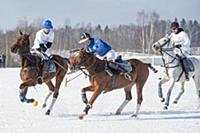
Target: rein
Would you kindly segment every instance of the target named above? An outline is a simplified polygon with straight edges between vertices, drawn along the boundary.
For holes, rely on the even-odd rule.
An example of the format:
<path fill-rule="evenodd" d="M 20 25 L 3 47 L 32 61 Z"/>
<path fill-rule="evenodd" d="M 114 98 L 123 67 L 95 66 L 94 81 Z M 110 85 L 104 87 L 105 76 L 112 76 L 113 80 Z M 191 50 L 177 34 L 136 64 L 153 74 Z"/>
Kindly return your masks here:
<path fill-rule="evenodd" d="M 36 63 L 30 58 L 31 57 L 27 55 L 33 55 L 30 53 L 25 53 L 23 54 L 18 54 L 22 57 L 24 57 L 32 63 Z"/>
<path fill-rule="evenodd" d="M 86 68 L 82 68 L 81 65 L 83 65 L 85 62 L 83 62 L 79 63 L 80 68 L 79 66 L 78 69 L 82 71 L 82 73 L 87 77 L 91 77 L 89 78 L 94 77 L 94 75 L 88 74 L 83 70 L 87 69 L 86 70 L 91 68 L 95 65 L 96 59 L 95 61 L 95 56 L 93 56 L 89 57 L 86 61 L 87 62 L 89 59 L 94 58 L 93 61 L 93 63 Z"/>
<path fill-rule="evenodd" d="M 174 66 L 167 66 L 172 63 L 176 60 L 178 60 L 177 57 L 175 57 L 167 52 L 167 51 L 171 51 L 173 49 L 171 48 L 160 48 L 160 54 L 162 58 L 163 64 L 164 69 L 165 67 L 166 73 L 169 77 L 168 69 L 171 68 L 175 68 L 181 66 L 179 64 Z M 169 56 L 173 58 L 171 61 L 166 63 L 166 60 L 164 58 L 164 54 L 162 53 L 164 53 Z"/>

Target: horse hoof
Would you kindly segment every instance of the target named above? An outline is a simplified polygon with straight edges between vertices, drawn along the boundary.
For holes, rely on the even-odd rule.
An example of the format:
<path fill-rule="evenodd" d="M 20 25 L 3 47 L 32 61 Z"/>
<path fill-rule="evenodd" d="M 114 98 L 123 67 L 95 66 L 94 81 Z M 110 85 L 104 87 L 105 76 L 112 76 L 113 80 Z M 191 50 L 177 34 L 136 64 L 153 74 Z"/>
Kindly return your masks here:
<path fill-rule="evenodd" d="M 163 108 L 165 110 L 169 109 L 167 108 L 169 107 L 165 105 Z"/>
<path fill-rule="evenodd" d="M 165 102 L 165 98 L 161 98 L 160 100 L 161 102 Z"/>
<path fill-rule="evenodd" d="M 45 102 L 42 106 L 42 108 L 45 108 L 46 106 Z"/>
<path fill-rule="evenodd" d="M 133 114 L 133 115 L 130 116 L 132 117 L 137 118 L 137 114 Z"/>
<path fill-rule="evenodd" d="M 46 115 L 50 115 L 50 110 L 46 110 L 48 111 L 44 114 Z"/>
<path fill-rule="evenodd" d="M 172 104 L 177 104 L 179 102 L 176 100 L 172 102 L 174 103 Z"/>
<path fill-rule="evenodd" d="M 86 114 L 84 111 L 83 114 L 82 112 L 79 116 L 79 119 L 82 120 Z"/>
<path fill-rule="evenodd" d="M 120 112 L 116 112 L 115 115 L 120 115 L 122 113 Z"/>

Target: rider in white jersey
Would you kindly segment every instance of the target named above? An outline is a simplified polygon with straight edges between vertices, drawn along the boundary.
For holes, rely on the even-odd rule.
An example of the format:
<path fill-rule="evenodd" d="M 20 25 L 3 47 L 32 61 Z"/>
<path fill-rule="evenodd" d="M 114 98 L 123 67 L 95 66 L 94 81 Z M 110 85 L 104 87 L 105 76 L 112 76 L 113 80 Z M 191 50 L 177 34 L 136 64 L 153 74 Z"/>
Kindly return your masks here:
<path fill-rule="evenodd" d="M 170 39 L 173 44 L 174 42 L 175 47 L 174 51 L 177 56 L 181 58 L 180 59 L 182 63 L 183 70 L 185 71 L 186 79 L 187 80 L 189 80 L 188 72 L 189 70 L 188 71 L 187 57 L 189 56 L 190 52 L 190 40 L 186 32 L 181 28 L 179 28 L 179 24 L 177 22 L 173 22 L 172 24 L 171 22 L 171 32 L 172 32 L 169 36 Z"/>
<path fill-rule="evenodd" d="M 40 57 L 42 61 L 41 62 L 39 68 L 40 66 L 40 71 L 38 77 L 38 83 L 42 83 L 43 72 L 44 73 L 48 71 L 51 72 L 55 71 L 53 62 L 49 59 L 50 54 L 49 53 L 49 47 L 50 49 L 54 40 L 54 35 L 52 22 L 50 20 L 46 20 L 43 22 L 42 29 L 37 32 L 36 35 L 34 42 L 34 44 L 31 50 L 31 52 L 32 54 Z M 46 61 L 47 63 L 44 62 Z"/>

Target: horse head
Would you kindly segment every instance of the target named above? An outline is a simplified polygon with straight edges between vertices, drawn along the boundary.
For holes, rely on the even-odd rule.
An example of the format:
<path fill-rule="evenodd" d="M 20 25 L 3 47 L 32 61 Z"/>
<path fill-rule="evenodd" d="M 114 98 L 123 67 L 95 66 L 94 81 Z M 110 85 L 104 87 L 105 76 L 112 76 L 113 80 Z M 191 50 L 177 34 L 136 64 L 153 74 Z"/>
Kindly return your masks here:
<path fill-rule="evenodd" d="M 70 60 L 71 64 L 70 69 L 73 70 L 80 69 L 82 67 L 87 67 L 91 66 L 94 61 L 94 57 L 95 57 L 93 54 L 89 53 L 84 49 L 86 48 L 83 48 L 81 49 L 77 52 L 74 53 L 74 57 L 73 55 Z"/>
<path fill-rule="evenodd" d="M 160 52 L 161 49 L 165 46 L 166 46 L 166 43 L 167 45 L 170 41 L 171 40 L 167 37 L 164 37 L 162 38 L 156 42 L 152 45 L 152 49 L 156 52 Z"/>
<path fill-rule="evenodd" d="M 30 45 L 29 38 L 30 34 L 22 33 L 20 30 L 19 34 L 20 32 L 20 35 L 17 39 L 13 45 L 11 45 L 11 52 L 16 53 L 18 52 L 18 54 L 23 54 L 29 52 L 30 52 Z"/>

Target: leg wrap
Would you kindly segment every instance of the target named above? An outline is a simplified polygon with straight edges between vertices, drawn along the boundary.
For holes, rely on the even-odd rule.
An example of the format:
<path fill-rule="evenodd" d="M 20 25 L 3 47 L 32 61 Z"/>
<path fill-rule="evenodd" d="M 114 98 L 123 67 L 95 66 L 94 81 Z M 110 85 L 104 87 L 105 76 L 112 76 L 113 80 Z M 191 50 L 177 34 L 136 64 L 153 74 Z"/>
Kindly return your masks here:
<path fill-rule="evenodd" d="M 87 96 L 86 98 L 86 93 L 82 93 L 81 96 L 82 100 L 86 105 L 88 103 Z"/>
<path fill-rule="evenodd" d="M 87 115 L 89 110 L 92 106 L 90 104 L 87 104 L 84 110 L 82 111 L 85 112 Z"/>

